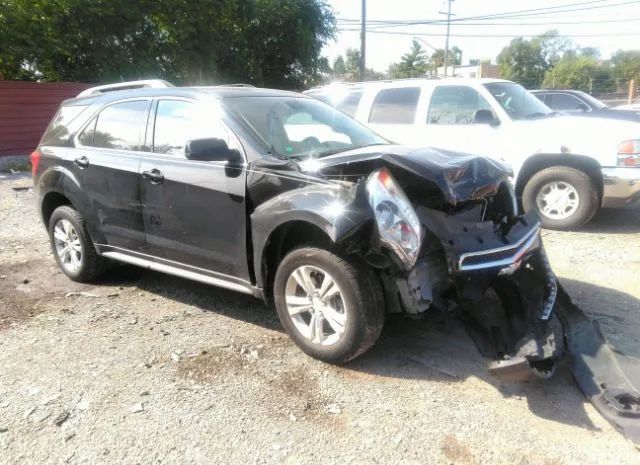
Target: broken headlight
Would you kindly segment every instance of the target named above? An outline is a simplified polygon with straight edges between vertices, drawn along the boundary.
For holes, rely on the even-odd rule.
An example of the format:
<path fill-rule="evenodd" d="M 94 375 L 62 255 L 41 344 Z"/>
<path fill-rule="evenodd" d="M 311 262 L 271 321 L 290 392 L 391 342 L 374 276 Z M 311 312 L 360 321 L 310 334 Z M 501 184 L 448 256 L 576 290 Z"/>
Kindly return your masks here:
<path fill-rule="evenodd" d="M 367 190 L 370 203 L 373 209 L 381 240 L 385 243 L 396 253 L 408 269 L 415 265 L 420 250 L 421 240 L 421 227 L 417 216 L 411 204 L 403 191 L 385 167 L 371 174 L 367 182 Z"/>

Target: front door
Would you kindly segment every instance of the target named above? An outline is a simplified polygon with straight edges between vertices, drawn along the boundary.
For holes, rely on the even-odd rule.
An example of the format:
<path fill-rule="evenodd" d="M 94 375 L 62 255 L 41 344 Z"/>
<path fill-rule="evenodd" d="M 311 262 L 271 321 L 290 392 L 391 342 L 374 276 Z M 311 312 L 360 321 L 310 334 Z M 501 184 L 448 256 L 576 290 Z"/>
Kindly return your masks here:
<path fill-rule="evenodd" d="M 138 171 L 140 162 L 148 114 L 151 103 L 151 99 L 137 99 L 113 103 L 105 107 L 82 129 L 77 138 L 76 148 L 71 150 L 73 158 L 73 168 L 81 180 L 90 201 L 89 210 L 94 217 L 99 231 L 103 235 L 107 245 L 137 251 L 145 244 L 145 235 L 140 204 Z"/>
<path fill-rule="evenodd" d="M 513 148 L 505 147 L 503 135 L 505 130 L 504 125 L 496 119 L 494 124 L 475 122 L 476 111 L 483 110 L 493 111 L 490 105 L 482 95 L 472 87 L 463 85 L 441 85 L 435 87 L 431 95 L 427 109 L 427 113 L 423 120 L 423 132 L 425 139 L 431 147 L 500 158 L 505 158 Z"/>
<path fill-rule="evenodd" d="M 235 137 L 224 124 L 218 112 L 202 103 L 183 99 L 161 99 L 154 103 L 147 139 L 151 139 L 152 152 L 142 157 L 140 169 L 141 197 L 146 239 L 145 253 L 154 256 L 170 265 L 187 267 L 190 271 L 210 273 L 232 277 L 245 281 L 249 281 L 246 235 L 246 174 L 244 168 L 229 168 L 226 162 L 188 160 L 185 156 L 185 145 L 188 140 L 214 137 L 226 140 L 230 147 L 243 151 Z"/>

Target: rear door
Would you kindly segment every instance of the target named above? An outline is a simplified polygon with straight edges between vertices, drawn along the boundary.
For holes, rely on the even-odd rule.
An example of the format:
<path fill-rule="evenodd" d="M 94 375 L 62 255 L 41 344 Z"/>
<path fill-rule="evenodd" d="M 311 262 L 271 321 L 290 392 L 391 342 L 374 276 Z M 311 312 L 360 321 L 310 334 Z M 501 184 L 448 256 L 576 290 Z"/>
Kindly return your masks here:
<path fill-rule="evenodd" d="M 142 152 L 144 148 L 144 134 L 151 104 L 151 99 L 132 99 L 111 103 L 102 108 L 78 133 L 73 151 L 73 169 L 81 180 L 90 203 L 90 208 L 97 221 L 97 227 L 103 235 L 107 245 L 130 250 L 138 250 L 145 244 L 145 235 L 140 204 L 138 172 Z"/>
<path fill-rule="evenodd" d="M 226 140 L 230 147 L 243 151 L 237 139 L 223 122 L 220 111 L 211 105 L 187 99 L 168 98 L 155 101 L 146 137 L 152 141 L 152 152 L 144 155 L 141 164 L 140 187 L 146 236 L 146 253 L 173 266 L 180 266 L 191 271 L 216 275 L 226 279 L 232 277 L 244 281 L 249 281 L 246 238 L 245 169 L 228 167 L 226 162 L 189 160 L 185 158 L 185 145 L 188 140 L 214 137 Z"/>

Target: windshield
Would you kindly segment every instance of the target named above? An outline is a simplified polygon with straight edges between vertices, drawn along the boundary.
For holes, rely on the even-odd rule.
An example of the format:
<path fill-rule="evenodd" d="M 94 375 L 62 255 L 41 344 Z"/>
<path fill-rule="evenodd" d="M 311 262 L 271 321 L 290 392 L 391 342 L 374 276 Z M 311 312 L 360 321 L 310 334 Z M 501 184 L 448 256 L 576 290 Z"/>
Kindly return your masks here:
<path fill-rule="evenodd" d="M 302 97 L 260 97 L 241 97 L 224 99 L 224 104 L 237 116 L 242 120 L 262 139 L 275 155 L 284 158 L 317 158 L 344 151 L 372 145 L 387 144 L 387 141 L 359 123 L 332 107 L 314 99 Z"/>
<path fill-rule="evenodd" d="M 590 106 L 596 109 L 600 110 L 608 107 L 606 104 L 587 93 L 580 91 L 575 92 L 577 93 L 585 100 L 589 102 Z"/>
<path fill-rule="evenodd" d="M 555 113 L 532 94 L 518 84 L 510 82 L 495 82 L 493 83 L 484 84 L 494 98 L 508 114 L 512 119 L 517 120 L 527 119 L 547 116 Z"/>

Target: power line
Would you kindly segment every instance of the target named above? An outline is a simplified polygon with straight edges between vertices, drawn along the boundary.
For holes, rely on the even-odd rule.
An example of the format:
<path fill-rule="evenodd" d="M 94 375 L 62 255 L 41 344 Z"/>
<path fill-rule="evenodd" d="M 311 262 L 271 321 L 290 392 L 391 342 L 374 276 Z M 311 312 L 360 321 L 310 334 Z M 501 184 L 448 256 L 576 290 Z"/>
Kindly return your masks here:
<path fill-rule="evenodd" d="M 450 34 L 450 37 L 484 38 L 499 37 L 532 37 L 540 35 L 539 33 L 527 34 L 517 33 L 519 34 Z M 556 37 L 578 38 L 583 37 L 606 37 L 629 36 L 640 36 L 640 31 L 636 32 L 615 33 L 593 34 L 558 34 Z M 414 32 L 396 31 L 367 30 L 368 33 L 380 34 L 399 35 L 424 36 L 441 37 L 445 37 L 447 34 L 439 33 L 428 33 L 413 31 Z M 338 29 L 339 31 L 350 32 L 357 32 L 357 29 Z"/>
<path fill-rule="evenodd" d="M 461 26 L 502 26 L 513 27 L 525 25 L 539 25 L 543 26 L 564 25 L 574 25 L 609 23 L 632 22 L 636 22 L 640 21 L 640 17 L 633 18 L 622 18 L 585 21 L 567 21 L 527 22 L 520 22 L 506 23 L 502 22 L 498 23 L 490 22 L 472 22 L 456 23 L 456 27 Z M 396 23 L 392 21 L 388 21 L 389 25 L 395 25 Z M 372 23 L 375 21 L 368 21 L 367 24 Z M 403 26 L 413 25 L 411 24 L 403 24 Z M 346 24 L 345 27 L 351 26 L 351 24 Z"/>
<path fill-rule="evenodd" d="M 568 4 L 552 7 L 541 8 L 489 14 L 485 15 L 464 17 L 455 19 L 451 19 L 451 23 L 461 23 L 473 20 L 496 19 L 494 20 L 507 19 L 513 19 L 544 15 L 608 8 L 640 3 L 640 0 L 635 0 L 612 4 L 602 5 L 582 6 L 595 3 L 601 3 L 607 0 L 596 0 L 594 1 Z M 373 24 L 372 28 L 401 27 L 410 25 L 433 24 L 444 24 L 447 20 L 437 19 L 432 19 L 428 20 L 400 20 L 396 21 L 388 20 L 370 20 L 369 23 Z M 581 6 L 580 8 L 573 8 L 560 10 L 560 8 L 567 8 L 574 6 Z M 353 21 L 349 19 L 340 19 L 337 21 Z"/>

